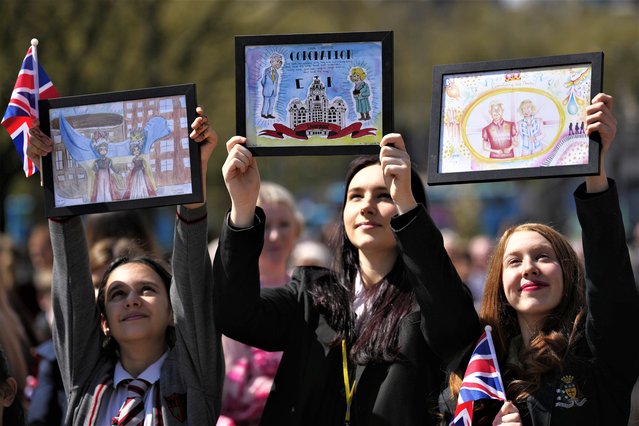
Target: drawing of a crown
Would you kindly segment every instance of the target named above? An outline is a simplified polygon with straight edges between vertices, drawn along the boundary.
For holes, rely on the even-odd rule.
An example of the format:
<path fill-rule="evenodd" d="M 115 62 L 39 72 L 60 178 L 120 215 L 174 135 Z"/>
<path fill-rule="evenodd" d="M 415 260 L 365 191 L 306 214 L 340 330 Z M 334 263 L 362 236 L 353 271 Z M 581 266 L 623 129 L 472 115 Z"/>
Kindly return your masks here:
<path fill-rule="evenodd" d="M 137 128 L 133 130 L 132 129 L 130 136 L 131 141 L 133 142 L 142 143 L 144 140 L 144 133 L 142 129 L 141 128 Z"/>
<path fill-rule="evenodd" d="M 574 376 L 570 375 L 566 375 L 561 378 L 561 381 L 567 384 L 572 383 L 574 380 Z"/>

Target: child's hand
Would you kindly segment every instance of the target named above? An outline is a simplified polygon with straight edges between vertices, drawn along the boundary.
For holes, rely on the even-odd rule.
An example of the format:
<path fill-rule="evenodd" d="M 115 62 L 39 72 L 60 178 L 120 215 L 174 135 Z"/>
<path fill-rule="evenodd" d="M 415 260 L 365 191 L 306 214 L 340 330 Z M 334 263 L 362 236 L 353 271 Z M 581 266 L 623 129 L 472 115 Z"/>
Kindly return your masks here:
<path fill-rule="evenodd" d="M 397 207 L 399 214 L 402 214 L 414 208 L 417 204 L 412 192 L 411 185 L 411 163 L 409 155 L 406 151 L 405 144 L 401 135 L 392 132 L 391 134 L 385 135 L 380 143 L 381 148 L 380 153 L 380 162 L 384 176 L 385 182 L 391 196 Z"/>
<path fill-rule="evenodd" d="M 496 416 L 492 424 L 494 426 L 522 426 L 522 423 L 519 412 L 516 406 L 510 401 L 505 401 L 500 410 Z"/>

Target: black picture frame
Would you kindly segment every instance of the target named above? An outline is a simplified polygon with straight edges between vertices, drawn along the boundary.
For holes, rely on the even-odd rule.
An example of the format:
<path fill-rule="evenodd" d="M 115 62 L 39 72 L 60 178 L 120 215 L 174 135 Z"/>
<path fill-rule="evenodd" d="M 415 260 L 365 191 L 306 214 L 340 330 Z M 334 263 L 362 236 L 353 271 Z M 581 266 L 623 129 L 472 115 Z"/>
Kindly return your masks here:
<path fill-rule="evenodd" d="M 199 145 L 189 138 L 190 126 L 196 116 L 196 89 L 194 83 L 169 86 L 56 98 L 39 101 L 41 129 L 54 140 L 54 150 L 43 158 L 42 170 L 43 176 L 45 213 L 47 217 L 99 213 L 120 210 L 144 208 L 199 202 L 203 199 Z"/>
<path fill-rule="evenodd" d="M 588 136 L 584 132 L 585 109 L 595 95 L 602 91 L 603 71 L 603 51 L 576 54 L 434 66 L 433 88 L 428 161 L 428 185 L 594 175 L 599 173 L 599 134 Z"/>
<path fill-rule="evenodd" d="M 236 104 L 237 134 L 247 136 L 247 146 L 254 155 L 264 156 L 285 155 L 323 155 L 377 153 L 382 136 L 393 130 L 393 31 L 338 33 L 261 35 L 235 36 L 236 66 Z"/>

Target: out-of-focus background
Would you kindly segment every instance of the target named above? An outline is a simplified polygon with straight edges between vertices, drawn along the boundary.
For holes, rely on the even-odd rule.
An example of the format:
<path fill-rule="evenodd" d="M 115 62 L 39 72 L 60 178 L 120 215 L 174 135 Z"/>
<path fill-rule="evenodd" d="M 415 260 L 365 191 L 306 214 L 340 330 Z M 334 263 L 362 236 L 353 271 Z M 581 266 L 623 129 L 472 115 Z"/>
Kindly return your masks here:
<path fill-rule="evenodd" d="M 404 135 L 416 166 L 425 173 L 430 119 L 433 65 L 598 51 L 604 51 L 604 90 L 615 97 L 615 112 L 619 121 L 617 145 L 608 160 L 609 174 L 618 180 L 629 235 L 639 216 L 639 2 L 635 0 L 463 0 L 344 0 L 340 1 L 296 0 L 233 1 L 71 0 L 3 0 L 0 6 L 0 107 L 4 113 L 22 60 L 33 36 L 39 38 L 39 58 L 62 97 L 193 82 L 197 85 L 197 102 L 205 106 L 219 135 L 220 145 L 209 165 L 208 185 L 211 237 L 215 236 L 229 203 L 219 170 L 225 157 L 224 142 L 235 133 L 235 35 L 393 30 L 394 34 L 394 77 L 395 129 Z M 554 179 L 428 187 L 433 216 L 442 228 L 449 228 L 466 241 L 475 234 L 495 235 L 505 224 L 532 219 L 547 222 L 570 234 L 575 230 L 571 193 L 581 178 Z M 332 221 L 341 196 L 341 183 L 349 156 L 271 157 L 259 159 L 263 179 L 279 182 L 292 190 L 307 219 L 307 233 L 316 237 Z M 25 179 L 18 156 L 5 129 L 0 130 L 0 231 L 10 235 L 18 247 L 23 247 L 31 225 L 43 219 L 42 191 L 37 176 Z M 170 247 L 174 208 L 159 208 L 146 212 L 163 247 Z"/>

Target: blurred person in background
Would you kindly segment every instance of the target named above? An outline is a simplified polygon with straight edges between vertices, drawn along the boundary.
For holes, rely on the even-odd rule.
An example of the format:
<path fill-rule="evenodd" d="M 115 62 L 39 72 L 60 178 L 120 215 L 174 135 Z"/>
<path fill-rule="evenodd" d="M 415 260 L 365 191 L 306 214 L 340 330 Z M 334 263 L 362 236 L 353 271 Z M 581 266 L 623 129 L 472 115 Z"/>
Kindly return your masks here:
<path fill-rule="evenodd" d="M 469 253 L 465 243 L 457 232 L 451 229 L 442 229 L 442 234 L 445 248 L 459 275 L 463 282 L 467 283 L 471 269 L 471 261 Z"/>
<path fill-rule="evenodd" d="M 0 344 L 0 426 L 24 426 L 24 412 L 16 379 L 11 366 L 5 354 L 2 346 Z"/>
<path fill-rule="evenodd" d="M 17 384 L 17 388 L 21 397 L 23 395 L 27 384 L 27 376 L 29 375 L 33 362 L 30 352 L 31 344 L 28 339 L 21 321 L 19 317 L 9 302 L 8 291 L 0 284 L 0 344 L 4 349 L 5 354 L 11 367 L 12 374 Z"/>
<path fill-rule="evenodd" d="M 51 332 L 50 325 L 52 317 L 51 303 L 51 284 L 53 260 L 53 255 L 48 227 L 48 223 L 38 223 L 32 228 L 27 242 L 28 254 L 29 259 L 33 272 L 33 281 L 35 288 L 37 301 L 40 311 L 35 317 L 33 325 L 33 329 L 38 343 L 46 342 L 51 336 Z"/>
<path fill-rule="evenodd" d="M 471 238 L 468 243 L 468 251 L 470 258 L 470 271 L 466 283 L 469 287 L 473 295 L 475 307 L 479 312 L 480 309 L 488 267 L 494 246 L 494 240 L 486 235 L 476 235 Z"/>
<path fill-rule="evenodd" d="M 148 220 L 143 213 L 137 210 L 121 210 L 123 211 L 110 212 L 87 215 L 85 218 L 86 236 L 89 247 L 93 247 L 98 242 L 106 238 L 119 238 L 121 237 L 130 239 L 148 254 L 155 256 L 162 256 L 157 240 L 148 224 Z"/>
<path fill-rule="evenodd" d="M 12 238 L 6 234 L 0 234 L 0 286 L 5 289 L 6 303 L 11 306 L 13 312 L 17 315 L 28 344 L 32 346 L 37 344 L 38 340 L 34 331 L 34 326 L 36 318 L 41 311 L 37 298 L 37 291 L 35 287 L 35 279 L 28 264 L 30 260 L 16 246 Z"/>
<path fill-rule="evenodd" d="M 311 266 L 317 266 L 327 268 L 331 268 L 334 260 L 334 258 L 328 246 L 320 241 L 312 240 L 304 240 L 297 243 L 291 255 L 290 264 L 291 267 Z"/>
<path fill-rule="evenodd" d="M 0 235 L 0 344 L 4 349 L 5 355 L 12 370 L 12 374 L 17 384 L 20 403 L 24 401 L 23 397 L 29 388 L 27 378 L 33 367 L 33 358 L 30 351 L 36 342 L 32 326 L 31 317 L 15 292 L 15 269 L 17 254 L 11 238 L 7 235 Z"/>

